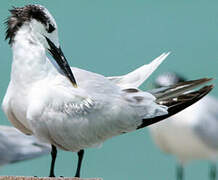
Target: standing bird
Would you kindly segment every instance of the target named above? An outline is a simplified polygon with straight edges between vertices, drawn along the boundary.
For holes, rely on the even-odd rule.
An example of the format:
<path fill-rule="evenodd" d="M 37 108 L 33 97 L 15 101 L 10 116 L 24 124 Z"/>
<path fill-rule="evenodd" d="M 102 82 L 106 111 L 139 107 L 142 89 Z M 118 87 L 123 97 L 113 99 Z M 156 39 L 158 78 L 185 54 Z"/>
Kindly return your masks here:
<path fill-rule="evenodd" d="M 212 162 L 210 173 L 210 180 L 216 180 L 216 167 L 215 162 L 218 157 L 218 100 L 213 97 L 208 95 L 198 102 L 181 112 L 171 117 L 164 121 L 158 123 L 149 127 L 152 136 L 155 142 L 160 149 L 166 153 L 175 155 L 178 160 L 177 175 L 178 180 L 183 180 L 183 166 L 188 162 L 192 160 L 203 159 L 211 160 Z M 186 80 L 177 74 L 168 72 L 158 76 L 155 82 L 156 87 L 163 87 L 173 85 Z"/>
<path fill-rule="evenodd" d="M 14 163 L 38 157 L 50 153 L 51 149 L 49 145 L 41 142 L 38 140 L 33 136 L 29 136 L 25 135 L 15 128 L 13 127 L 0 125 L 0 166 L 12 163 Z"/>
<path fill-rule="evenodd" d="M 199 100 L 211 90 L 214 86 L 207 86 L 186 95 L 181 94 L 188 90 L 212 80 L 207 78 L 194 81 L 185 82 L 184 84 L 159 91 L 153 94 L 141 91 L 137 88 L 159 65 L 169 54 L 163 54 L 148 65 L 145 65 L 138 69 L 124 76 L 114 77 L 107 77 L 77 68 L 69 66 L 67 61 L 63 54 L 59 44 L 57 26 L 54 19 L 47 9 L 40 5 L 28 5 L 23 7 L 10 9 L 11 15 L 6 22 L 7 26 L 6 39 L 8 39 L 13 51 L 13 58 L 10 83 L 3 101 L 3 109 L 8 118 L 14 126 L 26 134 L 34 135 L 43 141 L 52 144 L 52 159 L 50 171 L 50 176 L 55 177 L 54 168 L 57 151 L 56 147 L 67 151 L 78 152 L 78 161 L 76 173 L 76 177 L 80 177 L 80 170 L 85 148 L 94 147 L 102 143 L 111 137 L 136 130 L 166 118 L 178 112 Z M 47 59 L 46 52 L 50 53 L 54 59 Z"/>

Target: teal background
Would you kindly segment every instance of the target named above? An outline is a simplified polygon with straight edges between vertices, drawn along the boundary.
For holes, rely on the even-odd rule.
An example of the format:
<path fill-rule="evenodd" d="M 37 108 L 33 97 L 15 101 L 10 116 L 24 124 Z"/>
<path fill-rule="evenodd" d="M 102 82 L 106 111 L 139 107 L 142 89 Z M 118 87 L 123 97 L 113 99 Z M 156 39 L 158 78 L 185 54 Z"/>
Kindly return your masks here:
<path fill-rule="evenodd" d="M 21 6 L 32 3 L 42 4 L 48 8 L 55 18 L 59 27 L 59 35 L 62 48 L 71 66 L 75 66 L 99 73 L 107 76 L 124 74 L 143 64 L 148 63 L 163 52 L 172 51 L 171 55 L 166 60 L 141 88 L 146 89 L 150 88 L 152 81 L 158 73 L 168 71 L 177 71 L 191 79 L 203 77 L 215 77 L 214 84 L 217 84 L 218 70 L 218 1 L 214 0 L 95 0 L 68 0 L 63 1 L 59 0 L 39 0 L 35 1 L 19 0 L 1 0 L 0 5 L 0 79 L 0 98 L 2 102 L 10 77 L 11 53 L 9 45 L 4 40 L 4 36 L 5 26 L 2 25 L 4 21 L 9 14 L 8 10 L 13 6 Z M 139 131 L 113 138 L 105 142 L 103 146 L 99 149 L 88 149 L 85 155 L 84 164 L 82 170 L 82 177 L 101 177 L 105 180 L 131 180 L 141 179 L 164 180 L 162 179 L 172 180 L 176 178 L 174 172 L 176 163 L 175 158 L 162 154 L 153 143 L 149 135 L 148 129 L 144 129 Z M 44 157 L 11 165 L 4 166 L 0 170 L 0 175 L 28 175 L 47 176 L 50 163 L 50 156 L 44 156 Z M 74 176 L 77 160 L 75 154 L 68 152 L 59 152 L 57 161 L 56 172 L 57 176 Z M 209 164 L 208 161 L 196 161 L 187 165 L 186 172 L 186 180 L 200 179 L 207 180 Z M 10 124 L 1 110 L 0 114 L 1 124 Z M 218 96 L 217 88 L 215 88 L 211 94 Z"/>

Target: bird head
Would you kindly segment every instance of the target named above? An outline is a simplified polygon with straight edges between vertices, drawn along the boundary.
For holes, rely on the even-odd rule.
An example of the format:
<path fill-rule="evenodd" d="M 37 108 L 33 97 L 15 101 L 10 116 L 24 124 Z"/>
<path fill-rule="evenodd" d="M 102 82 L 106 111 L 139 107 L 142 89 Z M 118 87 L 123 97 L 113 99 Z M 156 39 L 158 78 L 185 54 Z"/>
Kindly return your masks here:
<path fill-rule="evenodd" d="M 15 41 L 21 40 L 16 38 L 17 34 L 26 32 L 23 36 L 27 35 L 31 37 L 29 40 L 32 44 L 41 45 L 51 54 L 63 72 L 69 79 L 76 88 L 77 84 L 66 59 L 60 47 L 59 43 L 58 32 L 58 28 L 54 18 L 53 17 L 46 8 L 40 5 L 27 5 L 23 7 L 13 7 L 13 9 L 9 10 L 11 14 L 8 18 L 6 22 L 7 27 L 6 34 L 6 38 L 4 39 L 9 39 L 9 43 L 12 47 Z"/>
<path fill-rule="evenodd" d="M 167 72 L 160 74 L 155 80 L 154 85 L 156 88 L 165 87 L 177 84 L 178 83 L 186 81 L 186 79 L 177 73 L 171 72 Z"/>

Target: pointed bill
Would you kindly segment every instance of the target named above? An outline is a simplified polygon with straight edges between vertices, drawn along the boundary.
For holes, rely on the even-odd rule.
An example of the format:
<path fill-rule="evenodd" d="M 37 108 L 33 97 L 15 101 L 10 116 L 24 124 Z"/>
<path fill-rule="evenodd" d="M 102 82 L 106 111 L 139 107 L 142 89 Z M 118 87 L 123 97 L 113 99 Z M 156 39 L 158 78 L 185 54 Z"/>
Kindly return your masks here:
<path fill-rule="evenodd" d="M 60 68 L 66 76 L 71 82 L 74 87 L 77 88 L 77 84 L 73 74 L 69 65 L 60 47 L 58 49 L 54 44 L 49 38 L 45 37 L 47 41 L 49 46 L 51 47 L 48 49 L 50 53 L 53 57 L 59 66 Z"/>

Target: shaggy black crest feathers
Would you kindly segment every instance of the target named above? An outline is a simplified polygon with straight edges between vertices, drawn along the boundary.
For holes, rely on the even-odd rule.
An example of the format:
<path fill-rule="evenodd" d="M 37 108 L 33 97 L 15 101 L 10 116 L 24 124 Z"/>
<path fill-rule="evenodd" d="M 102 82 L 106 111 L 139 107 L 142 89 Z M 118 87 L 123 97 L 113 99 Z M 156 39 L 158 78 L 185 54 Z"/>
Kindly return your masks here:
<path fill-rule="evenodd" d="M 7 18 L 6 22 L 5 23 L 7 27 L 5 40 L 9 39 L 9 43 L 10 45 L 12 44 L 17 31 L 18 31 L 21 26 L 26 22 L 30 21 L 31 19 L 35 19 L 40 22 L 46 26 L 47 26 L 49 19 L 45 13 L 43 7 L 38 5 L 26 5 L 28 6 L 20 7 L 21 8 L 13 7 L 13 9 L 9 10 L 11 14 L 11 16 Z M 51 32 L 51 27 L 49 27 L 51 25 L 48 25 L 49 29 Z"/>

